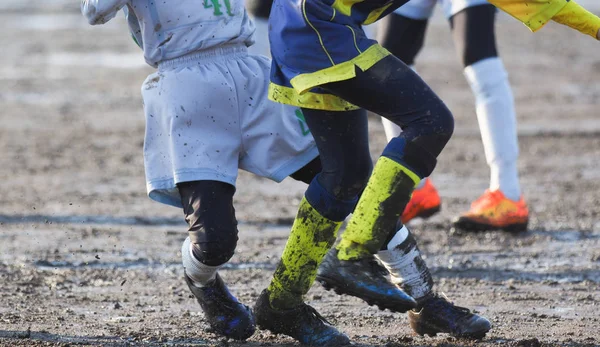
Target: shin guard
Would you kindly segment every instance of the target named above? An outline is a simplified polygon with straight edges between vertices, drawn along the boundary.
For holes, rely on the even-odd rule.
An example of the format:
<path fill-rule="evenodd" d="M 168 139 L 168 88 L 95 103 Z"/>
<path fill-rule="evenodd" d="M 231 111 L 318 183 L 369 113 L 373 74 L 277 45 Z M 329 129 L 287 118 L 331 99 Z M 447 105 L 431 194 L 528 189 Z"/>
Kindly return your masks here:
<path fill-rule="evenodd" d="M 340 260 L 355 260 L 378 252 L 390 233 L 395 228 L 401 213 L 408 202 L 415 186 L 420 180 L 419 176 L 401 164 L 383 155 L 378 161 L 348 225 L 337 248 L 339 252 L 338 256 Z"/>
<path fill-rule="evenodd" d="M 277 309 L 288 309 L 303 304 L 303 297 L 308 291 L 316 278 L 317 270 L 324 257 L 334 243 L 342 221 L 334 221 L 324 217 L 309 203 L 307 199 L 303 197 L 289 237 L 274 276 L 268 288 L 270 305 Z"/>

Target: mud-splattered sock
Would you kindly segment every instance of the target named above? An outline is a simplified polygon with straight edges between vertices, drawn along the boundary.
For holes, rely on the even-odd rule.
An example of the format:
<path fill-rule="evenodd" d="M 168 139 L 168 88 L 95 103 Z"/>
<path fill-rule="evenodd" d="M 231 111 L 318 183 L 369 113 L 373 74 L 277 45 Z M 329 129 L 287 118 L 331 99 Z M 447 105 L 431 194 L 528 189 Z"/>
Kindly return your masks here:
<path fill-rule="evenodd" d="M 416 184 L 420 181 L 419 176 L 405 166 L 390 158 L 382 156 L 377 162 L 370 178 L 337 248 L 339 260 L 354 260 L 378 253 L 388 236 L 395 228 L 400 215 L 408 202 Z"/>
<path fill-rule="evenodd" d="M 204 287 L 215 278 L 217 271 L 221 266 L 210 266 L 202 263 L 193 255 L 191 242 L 189 236 L 184 242 L 181 249 L 182 257 L 182 261 L 185 273 L 196 287 Z"/>
<path fill-rule="evenodd" d="M 332 246 L 336 238 L 338 230 L 345 219 L 352 211 L 357 202 L 357 198 L 349 200 L 340 200 L 326 190 L 319 182 L 319 175 L 317 175 L 310 184 L 301 202 L 280 262 L 277 268 L 272 281 L 268 288 L 270 303 L 275 309 L 286 309 L 295 307 L 303 303 L 303 296 L 308 292 L 316 277 L 317 270 L 327 252 Z"/>
<path fill-rule="evenodd" d="M 303 197 L 297 215 L 280 261 L 268 289 L 271 306 L 276 309 L 287 309 L 295 307 L 303 303 L 303 297 L 311 287 L 316 277 L 317 270 L 322 260 L 333 244 L 342 221 L 334 221 L 324 217 Z"/>
<path fill-rule="evenodd" d="M 403 226 L 394 236 L 389 242 L 385 248 L 377 253 L 377 257 L 390 273 L 393 282 L 401 287 L 405 292 L 418 301 L 431 293 L 433 286 L 433 280 L 428 268 L 421 256 L 415 240 L 406 226 Z"/>

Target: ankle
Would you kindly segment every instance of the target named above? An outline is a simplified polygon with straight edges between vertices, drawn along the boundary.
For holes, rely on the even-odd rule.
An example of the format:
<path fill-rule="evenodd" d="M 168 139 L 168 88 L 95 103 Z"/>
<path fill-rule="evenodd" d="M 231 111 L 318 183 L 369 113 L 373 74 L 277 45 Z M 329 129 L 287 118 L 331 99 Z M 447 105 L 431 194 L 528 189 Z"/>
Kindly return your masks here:
<path fill-rule="evenodd" d="M 302 296 L 291 292 L 284 289 L 279 285 L 275 284 L 272 282 L 267 290 L 268 300 L 270 305 L 272 309 L 281 311 L 286 310 L 291 310 L 305 303 Z"/>
<path fill-rule="evenodd" d="M 342 239 L 336 248 L 337 252 L 337 258 L 342 261 L 352 261 L 359 260 L 372 255 L 368 249 L 362 245 L 351 241 Z"/>

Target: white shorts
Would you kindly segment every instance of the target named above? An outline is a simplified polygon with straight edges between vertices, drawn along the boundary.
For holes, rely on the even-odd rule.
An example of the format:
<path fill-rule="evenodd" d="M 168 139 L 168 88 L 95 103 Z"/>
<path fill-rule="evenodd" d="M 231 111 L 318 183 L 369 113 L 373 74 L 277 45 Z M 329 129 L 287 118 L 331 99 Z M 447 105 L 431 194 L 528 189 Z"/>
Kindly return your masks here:
<path fill-rule="evenodd" d="M 435 7 L 437 3 L 440 3 L 443 8 L 446 18 L 450 18 L 464 9 L 471 7 L 490 3 L 486 0 L 411 0 L 394 11 L 394 13 L 413 19 L 422 20 L 430 18 L 432 15 Z"/>
<path fill-rule="evenodd" d="M 298 108 L 272 102 L 267 99 L 270 68 L 270 61 L 267 57 L 248 55 L 246 46 L 225 46 L 195 53 L 179 58 L 160 63 L 158 71 L 147 78 L 142 87 L 146 122 L 146 130 L 144 146 L 144 158 L 148 195 L 154 200 L 181 208 L 180 197 L 176 183 L 200 180 L 215 180 L 235 185 L 238 168 L 279 182 L 305 165 L 318 156 L 318 150 Z"/>

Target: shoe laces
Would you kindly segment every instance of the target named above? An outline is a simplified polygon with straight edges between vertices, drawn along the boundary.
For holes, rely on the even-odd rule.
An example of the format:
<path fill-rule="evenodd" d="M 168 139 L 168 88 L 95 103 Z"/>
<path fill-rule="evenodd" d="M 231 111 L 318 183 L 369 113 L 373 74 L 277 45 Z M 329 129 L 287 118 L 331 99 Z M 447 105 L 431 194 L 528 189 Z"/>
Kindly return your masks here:
<path fill-rule="evenodd" d="M 307 304 L 305 304 L 301 307 L 301 311 L 313 322 L 320 323 L 318 324 L 325 323 L 329 325 L 332 325 L 329 321 L 320 314 L 316 309 L 311 306 Z"/>
<path fill-rule="evenodd" d="M 370 270 L 370 273 L 373 274 L 384 276 L 384 277 L 388 275 L 389 273 L 387 269 L 374 257 L 371 257 L 364 260 Z"/>
<path fill-rule="evenodd" d="M 452 314 L 463 317 L 467 315 L 471 314 L 471 311 L 467 308 L 455 305 L 454 303 L 450 301 L 444 293 L 434 293 L 430 303 L 427 305 L 437 309 L 442 309 Z"/>

